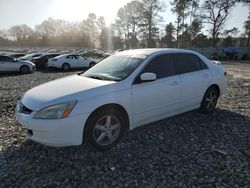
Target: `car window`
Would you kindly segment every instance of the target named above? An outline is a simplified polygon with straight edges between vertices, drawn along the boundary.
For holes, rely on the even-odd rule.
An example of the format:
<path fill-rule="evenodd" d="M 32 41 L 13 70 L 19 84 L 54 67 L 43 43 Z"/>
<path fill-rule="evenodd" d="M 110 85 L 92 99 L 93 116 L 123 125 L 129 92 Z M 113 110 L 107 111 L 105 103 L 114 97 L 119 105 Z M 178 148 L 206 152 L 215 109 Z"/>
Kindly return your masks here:
<path fill-rule="evenodd" d="M 98 79 L 107 80 L 120 81 L 128 77 L 140 64 L 146 57 L 146 56 L 129 55 L 125 55 L 117 54 L 115 55 L 114 55 L 104 59 L 87 71 L 82 74 L 82 76 Z"/>
<path fill-rule="evenodd" d="M 168 54 L 169 55 L 162 55 L 155 58 L 148 64 L 142 72 L 143 73 L 148 72 L 155 73 L 157 77 L 157 79 L 166 77 L 170 76 L 175 75 L 175 66 L 173 60 L 173 56 Z"/>
<path fill-rule="evenodd" d="M 174 57 L 175 64 L 176 66 L 176 70 L 178 74 L 186 73 L 200 70 L 202 69 L 201 62 L 201 61 L 197 56 L 190 54 L 175 54 Z"/>
<path fill-rule="evenodd" d="M 69 59 L 73 59 L 72 56 L 73 55 L 69 55 L 65 58 Z"/>
<path fill-rule="evenodd" d="M 13 61 L 15 59 L 10 57 L 5 56 L 1 56 L 0 59 L 0 61 Z"/>

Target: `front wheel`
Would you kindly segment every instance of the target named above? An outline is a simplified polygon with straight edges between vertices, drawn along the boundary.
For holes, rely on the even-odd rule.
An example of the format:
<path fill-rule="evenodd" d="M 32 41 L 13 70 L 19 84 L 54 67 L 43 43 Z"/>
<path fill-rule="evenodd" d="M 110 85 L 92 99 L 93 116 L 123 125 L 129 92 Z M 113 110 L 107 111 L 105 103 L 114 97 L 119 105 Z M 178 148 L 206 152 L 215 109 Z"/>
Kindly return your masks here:
<path fill-rule="evenodd" d="M 22 74 L 26 74 L 30 72 L 30 68 L 26 65 L 24 65 L 20 67 L 20 71 Z"/>
<path fill-rule="evenodd" d="M 208 88 L 203 98 L 200 109 L 201 111 L 202 112 L 206 114 L 207 113 L 213 112 L 215 108 L 219 97 L 219 93 L 217 89 L 215 87 L 212 87 Z"/>
<path fill-rule="evenodd" d="M 105 151 L 110 149 L 116 145 L 121 139 L 124 134 L 126 125 L 125 127 L 126 120 L 122 114 L 118 110 L 110 108 L 110 109 L 101 110 L 96 112 L 88 121 L 86 125 L 84 136 L 85 137 L 84 139 L 88 145 L 98 151 Z"/>

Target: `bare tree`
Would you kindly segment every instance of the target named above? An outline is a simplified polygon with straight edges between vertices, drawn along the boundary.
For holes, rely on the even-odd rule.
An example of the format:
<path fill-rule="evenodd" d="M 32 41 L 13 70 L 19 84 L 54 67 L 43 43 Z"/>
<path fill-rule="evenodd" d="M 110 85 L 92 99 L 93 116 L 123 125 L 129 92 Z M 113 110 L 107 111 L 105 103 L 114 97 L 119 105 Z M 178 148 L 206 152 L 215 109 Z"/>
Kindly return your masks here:
<path fill-rule="evenodd" d="M 218 40 L 218 38 L 223 27 L 227 19 L 229 14 L 229 10 L 236 4 L 235 0 L 219 0 L 221 1 L 215 0 L 206 0 L 204 3 L 202 8 L 206 14 L 205 16 L 206 22 L 212 26 L 210 32 L 212 36 L 212 46 L 215 47 Z"/>
<path fill-rule="evenodd" d="M 9 33 L 12 39 L 18 42 L 20 42 L 28 40 L 29 38 L 33 34 L 33 30 L 31 28 L 24 24 L 25 25 L 21 25 L 13 26 L 9 29 Z"/>

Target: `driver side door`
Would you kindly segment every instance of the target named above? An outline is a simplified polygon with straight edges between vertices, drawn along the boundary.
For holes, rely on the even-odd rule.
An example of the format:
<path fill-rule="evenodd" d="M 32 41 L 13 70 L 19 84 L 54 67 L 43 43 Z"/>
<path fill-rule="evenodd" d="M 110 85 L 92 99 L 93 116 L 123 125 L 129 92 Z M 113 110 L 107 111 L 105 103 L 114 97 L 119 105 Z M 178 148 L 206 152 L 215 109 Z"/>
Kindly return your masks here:
<path fill-rule="evenodd" d="M 138 76 L 132 86 L 132 99 L 134 118 L 134 124 L 137 126 L 159 120 L 170 116 L 176 113 L 176 111 L 180 108 L 181 92 L 181 82 L 180 78 L 176 73 L 172 54 L 167 54 L 165 55 L 161 55 L 155 58 L 148 63 L 144 69 Z M 140 75 L 146 72 L 155 73 L 157 78 L 155 81 L 147 82 L 140 82 Z"/>

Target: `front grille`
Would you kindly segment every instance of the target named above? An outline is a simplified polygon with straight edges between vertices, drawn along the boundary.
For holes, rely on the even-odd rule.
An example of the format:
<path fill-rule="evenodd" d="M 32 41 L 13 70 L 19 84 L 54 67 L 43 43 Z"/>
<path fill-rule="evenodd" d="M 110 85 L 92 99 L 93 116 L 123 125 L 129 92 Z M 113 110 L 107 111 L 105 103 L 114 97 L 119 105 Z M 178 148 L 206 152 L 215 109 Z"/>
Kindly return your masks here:
<path fill-rule="evenodd" d="M 28 114 L 32 113 L 32 110 L 28 108 L 21 103 L 20 105 L 20 109 L 19 112 L 21 113 Z"/>

